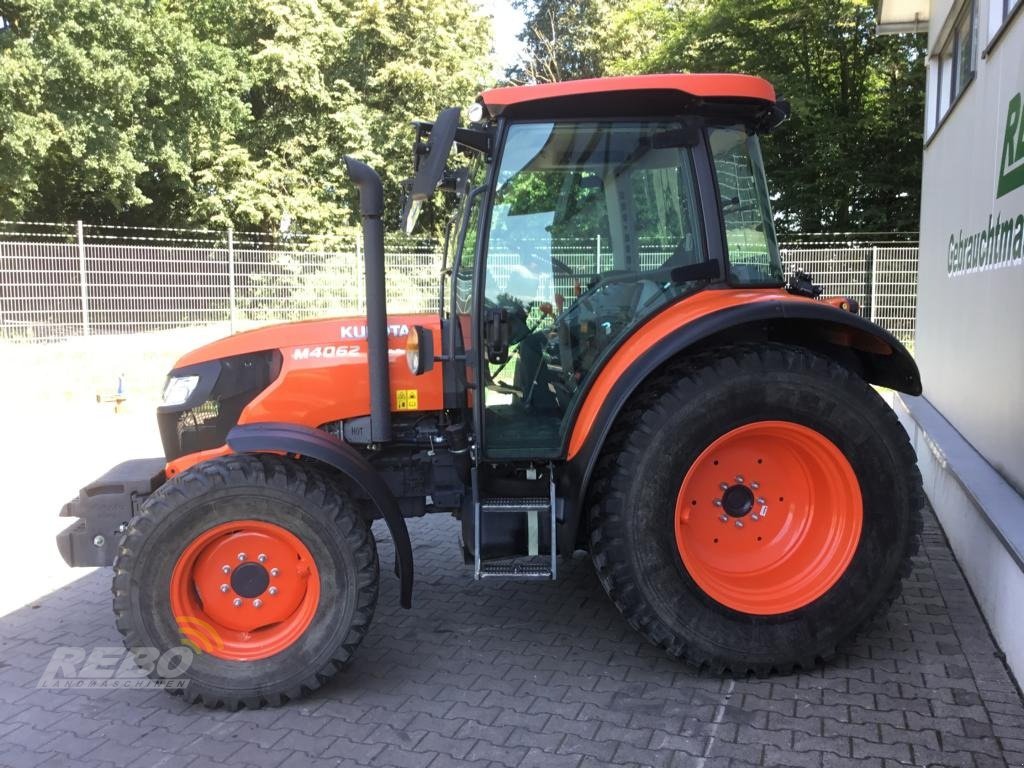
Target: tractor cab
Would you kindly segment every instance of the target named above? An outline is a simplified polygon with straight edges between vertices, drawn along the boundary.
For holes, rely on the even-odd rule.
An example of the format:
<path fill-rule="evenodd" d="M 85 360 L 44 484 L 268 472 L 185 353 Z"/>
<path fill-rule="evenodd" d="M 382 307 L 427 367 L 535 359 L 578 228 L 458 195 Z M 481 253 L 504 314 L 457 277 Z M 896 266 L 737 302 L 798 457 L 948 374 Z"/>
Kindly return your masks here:
<path fill-rule="evenodd" d="M 458 110 L 444 110 L 435 123 L 418 123 L 413 155 L 417 173 L 409 182 L 401 226 L 411 234 L 424 201 L 440 189 L 457 196 L 457 211 L 450 224 L 441 314 L 444 332 L 436 359 L 457 392 L 468 394 L 462 405 L 472 429 L 472 449 L 485 472 L 506 490 L 518 484 L 529 493 L 528 508 L 516 508 L 515 494 L 501 493 L 502 518 L 520 512 L 523 539 L 535 530 L 557 531 L 559 493 L 538 488 L 535 477 L 555 481 L 546 464 L 566 460 L 582 404 L 602 367 L 628 337 L 666 307 L 710 287 L 781 289 L 784 282 L 757 135 L 781 123 L 789 110 L 765 81 L 747 76 L 673 75 L 610 79 L 576 82 L 487 90 L 469 110 L 469 126 L 460 127 Z M 487 479 L 480 476 L 474 520 L 488 519 Z M 421 357 L 425 329 L 409 335 L 420 373 L 435 363 Z M 449 169 L 443 161 L 455 147 L 460 165 Z M 467 541 L 474 541 L 479 523 L 466 527 Z M 489 573 L 476 556 L 478 577 Z M 533 520 L 541 511 L 556 520 Z"/>
<path fill-rule="evenodd" d="M 629 333 L 665 306 L 716 283 L 733 287 L 779 288 L 784 284 L 756 132 L 777 103 L 768 100 L 699 113 L 680 92 L 675 116 L 619 115 L 615 102 L 585 118 L 537 119 L 538 107 L 516 121 L 500 108 L 500 92 L 484 94 L 477 106 L 491 104 L 499 116 L 470 127 L 492 140 L 491 159 L 467 142 L 459 147 L 478 155 L 466 170 L 473 183 L 463 193 L 447 317 L 462 318 L 463 337 L 478 342 L 480 360 L 469 357 L 459 373 L 478 386 L 481 396 L 480 447 L 483 457 L 560 459 L 565 455 L 573 414 L 602 362 Z M 573 99 L 575 83 L 559 89 L 538 86 L 546 112 L 558 114 L 558 105 Z"/>

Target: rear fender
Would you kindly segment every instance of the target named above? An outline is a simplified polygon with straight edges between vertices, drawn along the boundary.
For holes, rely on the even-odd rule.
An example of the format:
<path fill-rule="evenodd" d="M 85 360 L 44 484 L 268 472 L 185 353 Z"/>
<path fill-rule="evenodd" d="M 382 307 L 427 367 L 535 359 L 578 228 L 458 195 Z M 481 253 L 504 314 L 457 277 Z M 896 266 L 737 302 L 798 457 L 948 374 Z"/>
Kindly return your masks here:
<path fill-rule="evenodd" d="M 635 355 L 625 369 L 601 385 L 600 373 L 584 400 L 570 440 L 566 470 L 562 475 L 560 493 L 568 500 L 564 525 L 560 533 L 559 548 L 564 552 L 574 549 L 590 480 L 605 441 L 620 411 L 644 382 L 670 361 L 720 345 L 771 341 L 803 346 L 830 357 L 870 383 L 891 388 L 915 396 L 923 392 L 917 364 L 903 344 L 890 333 L 871 322 L 826 302 L 800 299 L 782 294 L 778 299 L 741 303 L 696 317 L 668 332 L 642 350 L 629 350 L 629 339 L 616 353 L 606 368 L 621 354 Z"/>
<path fill-rule="evenodd" d="M 400 581 L 400 601 L 403 608 L 410 608 L 413 582 L 413 557 L 409 533 L 395 497 L 370 463 L 355 449 L 328 433 L 304 426 L 285 423 L 264 422 L 237 426 L 230 431 L 227 437 L 227 444 L 235 453 L 275 453 L 309 457 L 333 467 L 352 481 L 373 502 L 389 529 L 395 546 L 396 558 L 395 569 Z"/>

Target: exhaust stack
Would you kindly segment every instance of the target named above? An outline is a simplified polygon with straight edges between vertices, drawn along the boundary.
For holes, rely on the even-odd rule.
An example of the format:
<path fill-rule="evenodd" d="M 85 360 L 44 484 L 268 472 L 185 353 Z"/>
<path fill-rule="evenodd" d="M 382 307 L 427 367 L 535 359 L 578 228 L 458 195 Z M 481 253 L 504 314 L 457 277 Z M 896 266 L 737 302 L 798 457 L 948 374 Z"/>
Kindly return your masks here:
<path fill-rule="evenodd" d="M 346 155 L 344 160 L 350 177 L 359 189 L 360 208 L 364 242 L 368 359 L 370 386 L 370 429 L 372 442 L 386 442 L 392 440 L 390 396 L 388 338 L 382 215 L 383 211 L 383 189 L 380 177 L 371 167 Z"/>

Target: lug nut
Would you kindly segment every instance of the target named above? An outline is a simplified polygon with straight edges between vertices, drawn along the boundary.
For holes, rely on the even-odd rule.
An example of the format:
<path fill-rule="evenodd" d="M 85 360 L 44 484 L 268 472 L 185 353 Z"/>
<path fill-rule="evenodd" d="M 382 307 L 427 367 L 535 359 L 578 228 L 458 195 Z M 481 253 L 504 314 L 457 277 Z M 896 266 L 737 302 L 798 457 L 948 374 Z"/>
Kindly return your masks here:
<path fill-rule="evenodd" d="M 267 558 L 267 554 L 260 553 L 257 558 L 257 560 L 261 563 L 266 562 Z"/>
<path fill-rule="evenodd" d="M 757 501 L 758 503 L 763 505 L 766 503 L 764 497 L 758 497 Z"/>
<path fill-rule="evenodd" d="M 713 503 L 714 503 L 715 506 L 721 507 L 722 505 L 722 500 L 720 499 L 715 499 Z"/>
<path fill-rule="evenodd" d="M 729 487 L 728 483 L 723 482 L 719 484 L 719 488 L 724 491 L 728 489 Z"/>
<path fill-rule="evenodd" d="M 229 592 L 230 588 L 228 584 L 221 584 L 220 587 L 220 592 L 225 593 Z"/>
<path fill-rule="evenodd" d="M 760 519 L 758 514 L 756 513 L 755 513 L 751 515 L 751 519 L 754 521 L 756 521 Z"/>
<path fill-rule="evenodd" d="M 743 522 L 739 520 L 737 520 L 735 524 L 737 528 L 741 528 L 744 527 L 743 524 Z"/>
<path fill-rule="evenodd" d="M 276 595 L 278 592 L 278 588 L 273 586 L 268 589 L 268 593 L 272 596 Z"/>
<path fill-rule="evenodd" d="M 252 604 L 254 608 L 259 608 L 263 605 L 262 600 L 258 599 L 254 599 Z"/>
<path fill-rule="evenodd" d="M 226 574 L 230 573 L 231 569 L 232 568 L 228 565 L 226 564 L 221 566 L 221 571 Z"/>
<path fill-rule="evenodd" d="M 737 475 L 735 479 L 737 483 L 741 484 L 745 481 L 742 475 Z"/>
<path fill-rule="evenodd" d="M 232 602 L 233 606 L 237 608 L 237 607 L 241 607 L 243 603 L 242 599 L 236 597 Z"/>
<path fill-rule="evenodd" d="M 759 483 L 755 481 L 750 484 L 750 487 L 755 490 L 756 490 L 760 487 Z"/>
<path fill-rule="evenodd" d="M 243 552 L 239 552 L 236 558 L 240 561 L 244 561 L 247 559 L 247 555 Z"/>
<path fill-rule="evenodd" d="M 275 567 L 270 570 L 270 576 L 275 577 L 279 575 L 279 569 Z"/>

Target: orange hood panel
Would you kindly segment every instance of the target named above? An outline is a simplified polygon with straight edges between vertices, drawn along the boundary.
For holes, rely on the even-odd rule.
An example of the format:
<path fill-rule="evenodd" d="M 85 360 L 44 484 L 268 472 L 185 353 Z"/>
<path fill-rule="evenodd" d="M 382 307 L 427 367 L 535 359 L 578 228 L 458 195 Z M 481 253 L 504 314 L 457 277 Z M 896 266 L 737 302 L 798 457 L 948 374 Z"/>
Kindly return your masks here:
<path fill-rule="evenodd" d="M 346 317 L 305 321 L 271 326 L 237 334 L 203 346 L 184 355 L 176 364 L 176 368 L 225 357 L 267 350 L 278 350 L 282 356 L 282 368 L 277 378 L 243 410 L 238 424 L 278 421 L 317 427 L 325 423 L 369 414 L 370 406 L 365 317 Z M 405 358 L 406 338 L 412 325 L 421 325 L 434 335 L 434 349 L 441 349 L 440 321 L 437 314 L 389 315 L 389 342 L 391 405 L 393 412 L 431 411 L 443 408 L 443 389 L 441 365 L 418 377 L 410 373 Z"/>

